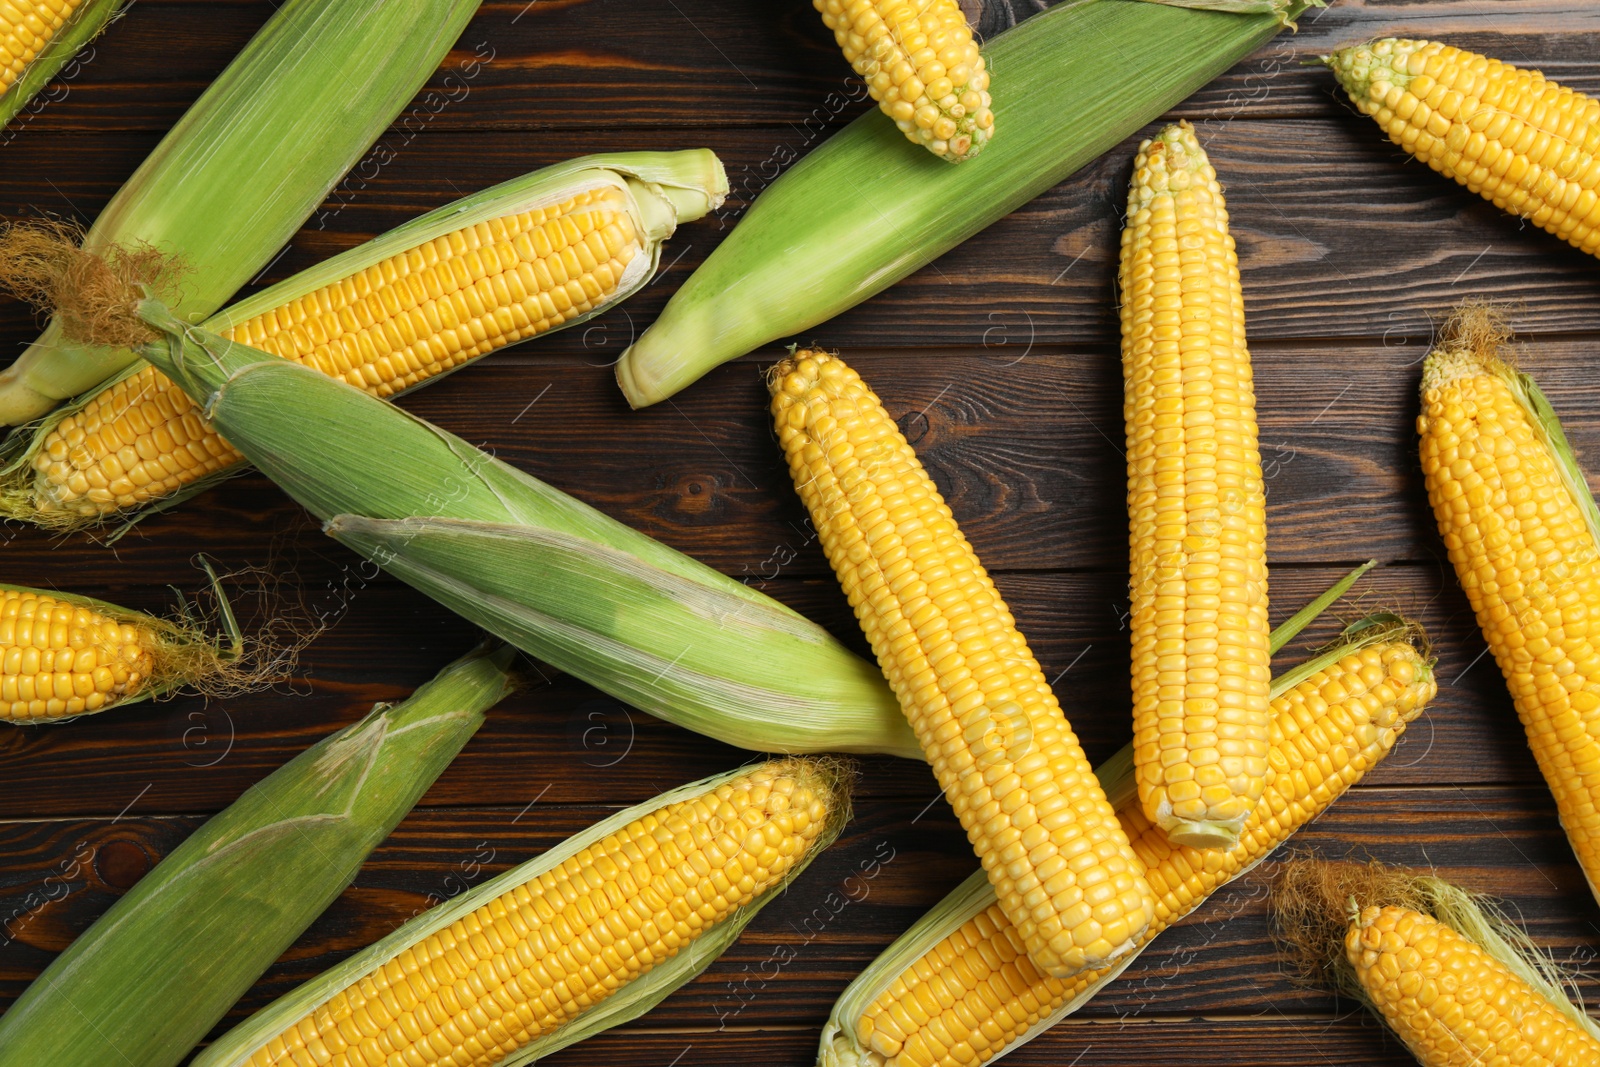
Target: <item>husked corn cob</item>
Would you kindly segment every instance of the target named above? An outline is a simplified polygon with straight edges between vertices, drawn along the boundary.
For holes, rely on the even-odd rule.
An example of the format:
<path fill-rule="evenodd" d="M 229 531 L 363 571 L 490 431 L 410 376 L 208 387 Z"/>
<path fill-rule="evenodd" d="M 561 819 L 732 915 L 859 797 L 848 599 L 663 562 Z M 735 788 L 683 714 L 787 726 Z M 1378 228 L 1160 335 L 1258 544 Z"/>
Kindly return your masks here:
<path fill-rule="evenodd" d="M 7 91 L 38 53 L 61 30 L 83 0 L 0 0 L 0 95 Z"/>
<path fill-rule="evenodd" d="M 154 669 L 155 634 L 126 621 L 111 618 L 82 604 L 67 603 L 40 591 L 0 589 L 0 718 L 15 721 L 61 718 L 99 711 L 125 697 L 137 694 L 149 681 Z"/>
<path fill-rule="evenodd" d="M 1473 1067 L 1488 1063 L 1513 1063 L 1530 1067 L 1577 1067 L 1600 1064 L 1600 1044 L 1484 951 L 1429 915 L 1399 907 L 1366 907 L 1352 920 L 1346 945 L 1349 961 L 1381 1014 L 1424 1067 Z"/>
<path fill-rule="evenodd" d="M 1421 463 L 1430 500 L 1449 556 L 1508 685 L 1534 755 L 1555 797 L 1562 824 L 1593 891 L 1600 893 L 1600 631 L 1600 573 L 1594 505 L 1555 416 L 1534 383 L 1505 364 L 1497 355 L 1502 336 L 1488 310 L 1470 307 L 1458 312 L 1424 366 L 1419 430 Z"/>
<path fill-rule="evenodd" d="M 159 696 L 189 683 L 204 687 L 207 681 L 228 673 L 227 662 L 241 654 L 237 632 L 233 652 L 224 652 L 208 637 L 189 627 L 87 598 L 14 586 L 0 586 L 0 721 L 40 723 L 103 711 L 124 703 Z"/>
<path fill-rule="evenodd" d="M 950 162 L 960 162 L 977 154 L 991 137 L 994 123 L 986 64 L 957 0 L 812 0 L 855 71 L 864 78 L 872 97 L 908 139 Z"/>
<path fill-rule="evenodd" d="M 598 168 L 607 160 L 595 159 L 589 168 L 554 168 L 548 186 L 576 171 L 554 194 L 536 184 L 531 194 L 501 193 L 510 205 L 493 205 L 494 189 L 483 194 L 500 213 L 457 221 L 473 209 L 470 199 L 424 218 L 442 220 L 447 229 L 421 219 L 216 316 L 207 325 L 230 339 L 308 366 L 385 399 L 417 387 L 491 351 L 580 321 L 628 295 L 654 271 L 661 243 L 681 217 L 693 219 L 720 200 L 721 188 L 708 189 L 693 206 L 688 197 Z M 18 516 L 60 527 L 132 512 L 186 491 L 243 462 L 243 457 L 204 420 L 198 407 L 170 379 L 146 364 L 50 419 L 28 445 L 28 462 L 13 465 L 10 510 Z M 723 172 L 708 152 L 656 154 L 697 164 L 721 184 Z M 349 267 L 330 277 L 332 263 Z M 407 230 L 419 231 L 402 245 Z"/>
<path fill-rule="evenodd" d="M 1267 788 L 1233 850 L 1200 850 L 1176 844 L 1146 818 L 1135 797 L 1117 811 L 1156 895 L 1155 918 L 1139 942 L 1140 947 L 1203 903 L 1216 889 L 1247 871 L 1320 813 L 1389 752 L 1406 726 L 1437 692 L 1428 658 L 1409 639 L 1392 637 L 1339 654 L 1274 700 Z M 990 902 L 909 964 L 861 1012 L 850 1035 L 826 1030 L 818 1063 L 830 1067 L 966 1067 L 1008 1052 L 1080 1005 L 1122 970 L 1126 961 L 1063 981 L 1046 975 L 1029 960 L 1016 930 L 998 905 Z M 853 1022 L 835 1011 L 842 1028 Z"/>
<path fill-rule="evenodd" d="M 1486 900 L 1430 875 L 1380 865 L 1298 861 L 1284 868 L 1272 892 L 1278 938 L 1304 978 L 1321 980 L 1367 1004 L 1395 1031 L 1423 1067 L 1476 1067 L 1499 1064 L 1533 1067 L 1595 1067 L 1600 1064 L 1600 1029 L 1567 994 L 1568 979 L 1530 939 Z"/>
<path fill-rule="evenodd" d="M 1540 74 L 1433 41 L 1390 38 L 1342 49 L 1324 59 L 1358 108 L 1379 123 L 1391 140 L 1440 173 L 1590 254 L 1600 254 L 1600 101 L 1561 86 Z"/>
<path fill-rule="evenodd" d="M 805 349 L 777 366 L 768 378 L 779 441 L 837 576 L 920 743 L 1030 956 L 1045 972 L 1066 978 L 1086 968 L 1103 966 L 1129 950 L 1151 920 L 1151 893 L 1133 851 L 1037 663 L 1002 599 L 906 440 L 860 376 L 833 355 Z"/>
<path fill-rule="evenodd" d="M 1131 184 L 1119 272 L 1127 444 L 1134 739 L 1140 796 L 1147 816 L 1180 844 L 1230 849 L 1264 785 L 1268 744 L 1270 671 L 1264 490 L 1238 264 L 1220 185 L 1188 122 L 1167 127 L 1140 147 Z"/>
<path fill-rule="evenodd" d="M 512 872 L 474 894 L 471 909 L 457 907 L 447 923 L 424 916 L 357 959 L 359 974 L 340 973 L 300 1018 L 285 1016 L 282 1002 L 262 1013 L 274 1016 L 270 1034 L 253 1020 L 197 1060 L 197 1067 L 244 1064 L 250 1067 L 405 1065 L 409 1067 L 491 1067 L 513 1056 L 526 1063 L 534 1046 L 667 961 L 713 928 L 745 913 L 791 877 L 838 832 L 847 806 L 840 777 L 815 761 L 793 760 L 763 764 L 707 784 L 652 811 L 636 811 L 628 821 L 542 865 L 534 872 Z M 715 958 L 714 950 L 704 959 L 686 960 L 682 981 Z"/>

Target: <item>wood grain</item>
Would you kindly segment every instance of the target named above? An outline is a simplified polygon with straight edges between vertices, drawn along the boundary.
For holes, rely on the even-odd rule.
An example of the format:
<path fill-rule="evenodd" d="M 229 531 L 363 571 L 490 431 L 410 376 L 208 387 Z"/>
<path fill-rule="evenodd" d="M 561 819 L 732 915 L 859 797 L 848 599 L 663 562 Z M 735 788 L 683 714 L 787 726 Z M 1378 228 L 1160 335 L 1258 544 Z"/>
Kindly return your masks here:
<path fill-rule="evenodd" d="M 1553 399 L 1581 455 L 1600 455 L 1598 264 L 1413 163 L 1343 101 L 1314 57 L 1349 42 L 1393 34 L 1436 38 L 1543 70 L 1573 87 L 1600 93 L 1600 7 L 1577 0 L 1337 0 L 1173 110 L 1198 123 L 1227 190 L 1246 291 L 1267 481 L 1273 618 L 1282 619 L 1361 559 L 1383 564 L 1277 661 L 1281 669 L 1366 611 L 1400 609 L 1425 625 L 1433 644 L 1441 695 L 1380 767 L 1293 843 L 1293 852 L 1409 863 L 1501 895 L 1593 1000 L 1600 994 L 1600 910 L 1586 891 L 1499 677 L 1435 534 L 1415 461 L 1416 381 L 1437 321 L 1460 299 L 1481 294 L 1510 302 L 1526 365 Z M 809 1 L 497 0 L 485 4 L 425 93 L 356 170 L 252 285 L 256 289 L 473 190 L 585 152 L 710 146 L 725 160 L 735 192 L 726 208 L 673 237 L 660 280 L 593 324 L 508 350 L 403 402 L 411 410 L 816 619 L 863 655 L 866 648 L 793 494 L 772 439 L 759 372 L 778 346 L 721 368 L 667 405 L 629 413 L 611 381 L 611 364 L 784 164 L 866 109 Z M 1092 758 L 1105 759 L 1129 738 L 1121 404 L 1112 282 L 1118 223 L 1135 138 L 915 276 L 800 339 L 841 348 L 898 417 L 999 584 Z M 261 566 L 292 578 L 279 592 L 327 627 L 280 690 L 211 703 L 184 696 L 47 728 L 0 730 L 0 1006 L 10 1002 L 55 955 L 199 824 L 284 761 L 381 700 L 400 699 L 481 636 L 422 596 L 363 566 L 261 477 L 248 474 L 141 526 L 114 545 L 0 525 L 4 576 L 159 611 L 204 583 L 191 558 L 202 549 L 226 572 Z M 237 1006 L 231 1022 L 383 935 L 416 911 L 527 859 L 612 810 L 752 757 L 627 708 L 576 680 L 530 662 L 520 691 L 506 700 L 339 900 Z M 832 849 L 707 972 L 642 1020 L 548 1059 L 552 1065 L 812 1064 L 818 1028 L 841 989 L 888 943 L 975 867 L 969 848 L 923 764 L 880 757 L 863 761 L 855 820 Z M 1271 944 L 1265 898 L 1276 860 L 1226 890 L 1158 941 L 1118 984 L 1008 1064 L 1146 1065 L 1187 1059 L 1227 1067 L 1414 1061 L 1366 1015 L 1286 977 Z M 42 104 L 0 135 L 0 216 L 90 218 L 276 6 L 263 0 L 139 0 Z M 1034 0 L 967 0 L 968 14 L 992 35 L 1036 10 Z M 35 336 L 32 311 L 0 299 L 0 361 Z M 768 978 L 778 947 L 796 957 Z"/>

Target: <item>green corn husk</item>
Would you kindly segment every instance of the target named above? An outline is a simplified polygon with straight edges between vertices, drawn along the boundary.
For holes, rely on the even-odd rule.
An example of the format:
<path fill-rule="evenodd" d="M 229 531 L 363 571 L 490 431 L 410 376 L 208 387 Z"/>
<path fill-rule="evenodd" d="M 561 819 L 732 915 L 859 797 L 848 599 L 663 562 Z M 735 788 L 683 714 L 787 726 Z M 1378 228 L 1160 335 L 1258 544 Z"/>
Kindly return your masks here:
<path fill-rule="evenodd" d="M 91 251 L 143 242 L 179 259 L 187 270 L 174 308 L 195 323 L 212 314 L 280 249 L 428 80 L 477 8 L 480 0 L 288 0 L 175 126 L 105 208 L 88 233 L 84 246 Z M 55 322 L 0 378 L 0 425 L 25 424 L 113 376 L 136 358 L 131 351 L 72 343 Z"/>
<path fill-rule="evenodd" d="M 663 807 L 713 790 L 720 784 L 750 773 L 750 766 L 688 784 L 621 811 L 537 857 L 408 922 L 387 937 L 273 1002 L 218 1040 L 195 1059 L 191 1067 L 243 1067 L 259 1048 L 339 993 L 413 945 L 462 919 L 493 899 L 540 876 L 599 841 Z M 687 948 L 617 990 L 581 1014 L 508 1055 L 494 1060 L 494 1067 L 520 1067 L 605 1030 L 640 1017 L 715 961 L 736 939 L 761 909 L 784 891 L 834 841 L 849 817 L 847 774 L 825 762 L 807 759 L 805 773 L 825 789 L 834 801 L 827 826 L 803 857 L 777 884 L 721 922 L 700 934 Z"/>
<path fill-rule="evenodd" d="M 803 158 L 761 194 L 738 225 L 673 296 L 660 317 L 625 353 L 615 369 L 619 384 L 633 408 L 648 406 L 675 394 L 717 366 L 770 342 L 808 330 L 887 288 L 1091 162 L 1272 38 L 1283 24 L 1321 0 L 1273 0 L 1270 15 L 1191 10 L 1193 0 L 1172 0 L 1180 7 L 1132 0 L 1089 0 L 1059 5 L 998 36 L 983 50 L 992 71 L 993 113 L 1006 132 L 967 165 L 953 168 L 907 141 L 891 121 L 877 111 L 867 113 Z"/>
<path fill-rule="evenodd" d="M 526 174 L 424 214 L 374 239 L 297 274 L 212 316 L 202 325 L 218 334 L 362 271 L 390 257 L 469 226 L 558 203 L 584 191 L 612 185 L 626 193 L 645 253 L 634 257 L 614 292 L 597 306 L 540 336 L 581 324 L 625 300 L 650 282 L 659 268 L 663 246 L 679 224 L 694 221 L 720 206 L 729 191 L 721 161 L 708 149 L 679 151 L 610 153 L 582 157 Z M 115 385 L 146 370 L 142 360 L 11 438 L 0 477 L 0 516 L 37 523 L 56 529 L 69 529 L 121 518 L 126 521 L 112 540 L 148 514 L 170 508 L 238 473 L 237 466 L 207 475 L 166 498 L 154 498 L 135 511 L 123 512 L 79 498 L 64 503 L 57 499 L 56 489 L 34 472 L 34 461 L 62 420 L 73 417 Z M 437 381 L 440 375 L 418 382 L 412 390 Z M 453 374 L 471 360 L 446 371 Z"/>
<path fill-rule="evenodd" d="M 68 20 L 24 69 L 21 74 L 0 96 L 0 129 L 4 128 L 29 102 L 76 54 L 105 29 L 127 0 L 84 0 Z"/>
<path fill-rule="evenodd" d="M 137 308 L 142 320 L 167 335 L 140 353 L 202 405 L 210 423 L 260 470 L 326 523 L 326 530 L 382 567 L 513 645 L 653 715 L 737 746 L 759 751 L 885 753 L 921 759 L 920 749 L 878 667 L 854 655 L 822 628 L 768 597 L 630 528 L 401 409 L 325 375 L 182 323 L 151 297 Z"/>
<path fill-rule="evenodd" d="M 985 872 L 979 869 L 897 939 L 848 985 L 839 997 L 822 1032 L 817 1059 L 818 1067 L 864 1067 L 884 1060 L 858 1042 L 858 1022 L 866 1011 L 912 964 L 961 929 L 963 925 L 997 903 Z M 1318 672 L 1367 645 L 1403 637 L 1422 642 L 1421 655 L 1427 659 L 1426 644 L 1419 628 L 1393 615 L 1374 615 L 1349 626 L 1335 643 L 1273 681 L 1270 694 L 1275 701 Z M 1104 972 L 1082 976 L 1067 985 L 1079 988 L 988 1060 L 993 1062 L 1021 1047 L 1081 1008 L 1123 972 L 1155 938 L 1151 936 Z M 1107 795 L 1118 809 L 1137 804 L 1137 784 L 1131 743 L 1095 770 Z M 1273 632 L 1273 651 L 1280 649 L 1299 628 L 1298 615 Z M 1271 854 L 1269 850 L 1216 888 L 1212 893 L 1249 873 Z M 1201 906 L 1211 894 L 1205 895 L 1163 925 L 1165 930 Z M 1041 988 L 1041 1007 L 1047 1007 L 1051 997 Z"/>
<path fill-rule="evenodd" d="M 174 1067 L 270 965 L 348 885 L 371 850 L 390 833 L 483 722 L 484 712 L 508 693 L 510 649 L 464 656 L 397 706 L 380 705 L 359 722 L 326 738 L 260 782 L 189 837 L 59 956 L 0 1020 L 0 1067 Z"/>

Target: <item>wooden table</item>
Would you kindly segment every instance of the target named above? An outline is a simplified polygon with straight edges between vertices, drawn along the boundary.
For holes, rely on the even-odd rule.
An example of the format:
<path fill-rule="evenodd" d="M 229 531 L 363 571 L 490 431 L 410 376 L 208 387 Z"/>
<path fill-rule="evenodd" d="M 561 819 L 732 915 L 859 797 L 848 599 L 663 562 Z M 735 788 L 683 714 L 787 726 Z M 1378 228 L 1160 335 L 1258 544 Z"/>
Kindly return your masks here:
<path fill-rule="evenodd" d="M 1335 95 L 1330 75 L 1301 61 L 1345 42 L 1391 34 L 1435 37 L 1543 70 L 1578 89 L 1600 92 L 1600 7 L 1591 0 L 1339 0 L 1176 110 L 1198 124 L 1228 191 L 1250 315 L 1268 490 L 1274 621 L 1286 616 L 1357 560 L 1382 560 L 1344 616 L 1382 605 L 1424 621 L 1439 657 L 1440 696 L 1388 761 L 1292 844 L 1293 851 L 1435 865 L 1446 877 L 1505 896 L 1541 943 L 1581 972 L 1585 995 L 1600 997 L 1600 921 L 1426 508 L 1415 452 L 1416 383 L 1433 324 L 1467 295 L 1513 300 L 1524 354 L 1593 467 L 1600 452 L 1600 265 L 1412 163 Z M 434 206 L 536 167 L 595 150 L 711 146 L 726 160 L 736 199 L 722 215 L 684 227 L 667 248 L 665 275 L 621 309 L 585 327 L 504 352 L 405 401 L 407 406 L 643 530 L 790 603 L 864 647 L 790 487 L 768 427 L 759 372 L 777 348 L 724 367 L 667 404 L 630 414 L 608 368 L 774 173 L 862 109 L 846 100 L 849 72 L 806 0 L 516 0 L 486 3 L 409 121 L 385 135 L 387 163 L 360 166 L 259 281 L 272 282 Z M 811 335 L 845 351 L 895 411 L 998 581 L 1096 760 L 1129 738 L 1120 384 L 1112 289 L 1116 234 L 1136 138 L 929 268 Z M 154 610 L 204 583 L 192 554 L 293 573 L 331 626 L 306 654 L 294 690 L 214 703 L 182 698 L 52 727 L 0 731 L 0 1001 L 13 999 L 51 958 L 200 822 L 298 751 L 381 700 L 398 699 L 475 641 L 473 630 L 411 590 L 365 572 L 263 478 L 247 475 L 144 525 L 112 547 L 7 527 L 0 555 L 6 580 L 67 588 Z M 392 929 L 415 910 L 526 859 L 610 811 L 747 757 L 648 717 L 550 671 L 529 671 L 530 685 L 504 704 L 348 890 L 238 1006 L 229 1023 Z M 550 1064 L 811 1064 L 818 1028 L 847 980 L 976 865 L 925 766 L 879 758 L 865 762 L 856 818 L 844 838 L 712 968 L 644 1019 L 551 1058 Z M 1270 862 L 1163 937 L 1092 1005 L 1013 1057 L 1011 1064 L 1147 1065 L 1187 1051 L 1214 1065 L 1412 1062 L 1402 1048 L 1352 1005 L 1290 983 L 1270 945 L 1264 899 Z M 0 134 L 0 214 L 90 218 L 273 8 L 256 0 L 142 0 L 104 37 L 54 101 Z M 33 336 L 33 315 L 9 301 L 0 307 L 0 343 L 12 353 Z M 1028 14 L 1036 0 L 998 1 L 980 15 L 986 33 Z M 890 856 L 862 899 L 845 900 L 844 881 L 864 863 Z M 64 894 L 46 879 L 86 848 L 94 857 Z"/>

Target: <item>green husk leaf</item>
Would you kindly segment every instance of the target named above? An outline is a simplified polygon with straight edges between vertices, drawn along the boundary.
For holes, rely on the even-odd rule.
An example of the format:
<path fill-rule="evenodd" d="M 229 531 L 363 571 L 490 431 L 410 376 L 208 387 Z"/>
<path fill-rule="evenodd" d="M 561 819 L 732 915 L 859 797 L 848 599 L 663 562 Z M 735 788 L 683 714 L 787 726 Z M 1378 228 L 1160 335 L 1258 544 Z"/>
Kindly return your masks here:
<path fill-rule="evenodd" d="M 266 778 L 192 834 L 56 959 L 0 1020 L 0 1067 L 106 1067 L 174 1067 L 270 965 L 348 885 L 371 850 L 389 834 L 482 723 L 485 711 L 508 692 L 509 648 L 459 659 L 401 705 L 379 705 L 362 720 L 327 737 Z"/>
<path fill-rule="evenodd" d="M 844 726 L 857 706 L 839 702 L 839 675 L 815 673 L 832 669 L 864 691 L 875 684 L 875 668 L 837 648 L 826 630 L 773 603 L 758 603 L 650 566 L 631 555 L 540 527 L 435 519 L 375 520 L 346 515 L 328 521 L 325 532 L 454 611 L 533 655 L 647 712 L 744 748 L 768 751 L 881 751 L 891 743 L 908 759 L 922 756 L 914 740 L 878 728 L 888 722 L 877 708 L 868 709 L 853 729 Z"/>
<path fill-rule="evenodd" d="M 197 323 L 213 313 L 281 248 L 426 82 L 477 8 L 479 0 L 386 0 L 381 4 L 350 3 L 345 0 L 288 0 L 175 126 L 105 208 L 88 233 L 85 248 L 99 252 L 117 245 L 149 244 L 188 267 L 182 286 L 168 296 L 181 317 Z M 0 377 L 0 424 L 23 425 L 114 375 L 137 357 L 129 350 L 68 342 L 55 323 Z"/>
<path fill-rule="evenodd" d="M 978 870 L 914 924 L 852 981 L 837 1001 L 823 1030 L 817 1061 L 820 1067 L 866 1067 L 869 1061 L 855 1039 L 855 1025 L 867 1008 L 914 962 L 998 900 L 985 872 Z M 1351 625 L 1328 648 L 1272 681 L 1271 694 L 1274 701 L 1309 677 L 1367 645 L 1395 639 L 1422 640 L 1421 629 L 1414 624 L 1392 615 L 1372 615 Z M 1152 936 L 1111 968 L 991 1058 L 990 1063 L 1016 1050 L 1079 1009 L 1115 978 L 1154 940 Z M 1116 809 L 1137 803 L 1136 774 L 1131 743 L 1098 767 L 1095 774 Z M 1269 851 L 1239 871 L 1226 885 L 1247 875 L 1273 854 Z M 1168 928 L 1204 904 L 1207 897 L 1196 900 L 1183 914 L 1171 917 Z"/>
<path fill-rule="evenodd" d="M 220 334 L 243 322 L 366 269 L 394 255 L 460 229 L 492 219 L 557 203 L 582 191 L 610 185 L 626 193 L 647 254 L 634 257 L 613 294 L 590 310 L 546 332 L 551 333 L 590 321 L 649 284 L 659 268 L 663 244 L 679 223 L 693 221 L 721 204 L 727 193 L 727 179 L 719 159 L 709 150 L 616 153 L 587 156 L 538 170 L 453 202 L 297 274 L 214 315 L 202 325 Z M 0 514 L 54 529 L 76 529 L 120 520 L 120 525 L 106 540 L 112 544 L 142 519 L 168 509 L 241 472 L 243 464 L 215 472 L 172 495 L 131 513 L 83 516 L 40 501 L 33 463 L 54 429 L 121 382 L 140 373 L 146 365 L 140 361 L 12 435 L 4 445 L 0 471 Z M 467 361 L 442 374 L 423 379 L 413 389 L 428 385 L 474 361 Z"/>
<path fill-rule="evenodd" d="M 662 313 L 617 364 L 617 378 L 630 404 L 639 408 L 669 397 L 720 364 L 787 336 L 812 335 L 813 328 L 895 283 L 1088 164 L 1236 63 L 1281 30 L 1278 14 L 1236 15 L 1127 0 L 1091 0 L 1059 5 L 994 38 L 984 50 L 990 68 L 997 132 L 978 159 L 954 168 L 913 144 L 877 109 L 863 115 L 801 159 L 759 195 L 739 224 L 674 295 Z M 1310 5 L 1297 0 L 1282 15 L 1290 20 Z"/>
<path fill-rule="evenodd" d="M 383 567 L 536 656 L 547 656 L 599 688 L 680 725 L 755 750 L 880 752 L 921 759 L 921 751 L 881 673 L 804 617 L 750 588 L 608 517 L 418 418 L 322 374 L 177 322 L 154 301 L 146 302 L 145 320 L 169 333 L 169 343 L 149 346 L 144 354 L 202 405 L 216 429 L 267 475 L 320 518 Z M 630 631 L 623 620 L 631 610 L 650 611 L 661 632 Z M 680 628 L 716 643 L 692 650 L 673 643 Z M 754 660 L 727 653 L 727 649 L 760 650 Z M 540 581 L 517 580 L 537 571 Z"/>
<path fill-rule="evenodd" d="M 393 933 L 275 1001 L 211 1045 L 193 1062 L 192 1067 L 240 1067 L 265 1042 L 401 951 L 453 923 L 502 894 L 533 879 L 636 820 L 670 804 L 702 794 L 751 771 L 747 766 L 673 789 L 646 802 L 624 809 L 537 857 L 404 924 Z M 729 918 L 707 930 L 682 951 L 574 1019 L 496 1062 L 496 1067 L 520 1067 L 609 1028 L 643 1015 L 678 987 L 695 977 L 719 957 L 766 904 L 779 895 L 834 841 L 850 815 L 842 770 L 807 760 L 828 781 L 838 800 L 827 830 L 814 842 L 807 856 L 778 883 Z"/>
<path fill-rule="evenodd" d="M 1326 6 L 1325 0 L 1311 0 L 1307 3 L 1296 4 L 1289 0 L 1145 0 L 1145 2 L 1166 4 L 1171 6 L 1244 15 L 1269 15 L 1279 20 L 1279 26 L 1297 31 L 1297 24 L 1291 19 L 1291 10 L 1297 16 L 1306 9 L 1313 7 L 1321 8 Z"/>
<path fill-rule="evenodd" d="M 39 52 L 7 90 L 0 97 L 0 129 L 4 128 L 57 73 L 109 25 L 127 0 L 85 0 L 66 23 Z"/>
<path fill-rule="evenodd" d="M 1378 563 L 1375 559 L 1355 567 L 1331 587 L 1272 631 L 1269 642 L 1270 652 L 1276 654 L 1339 599 L 1363 576 Z"/>

